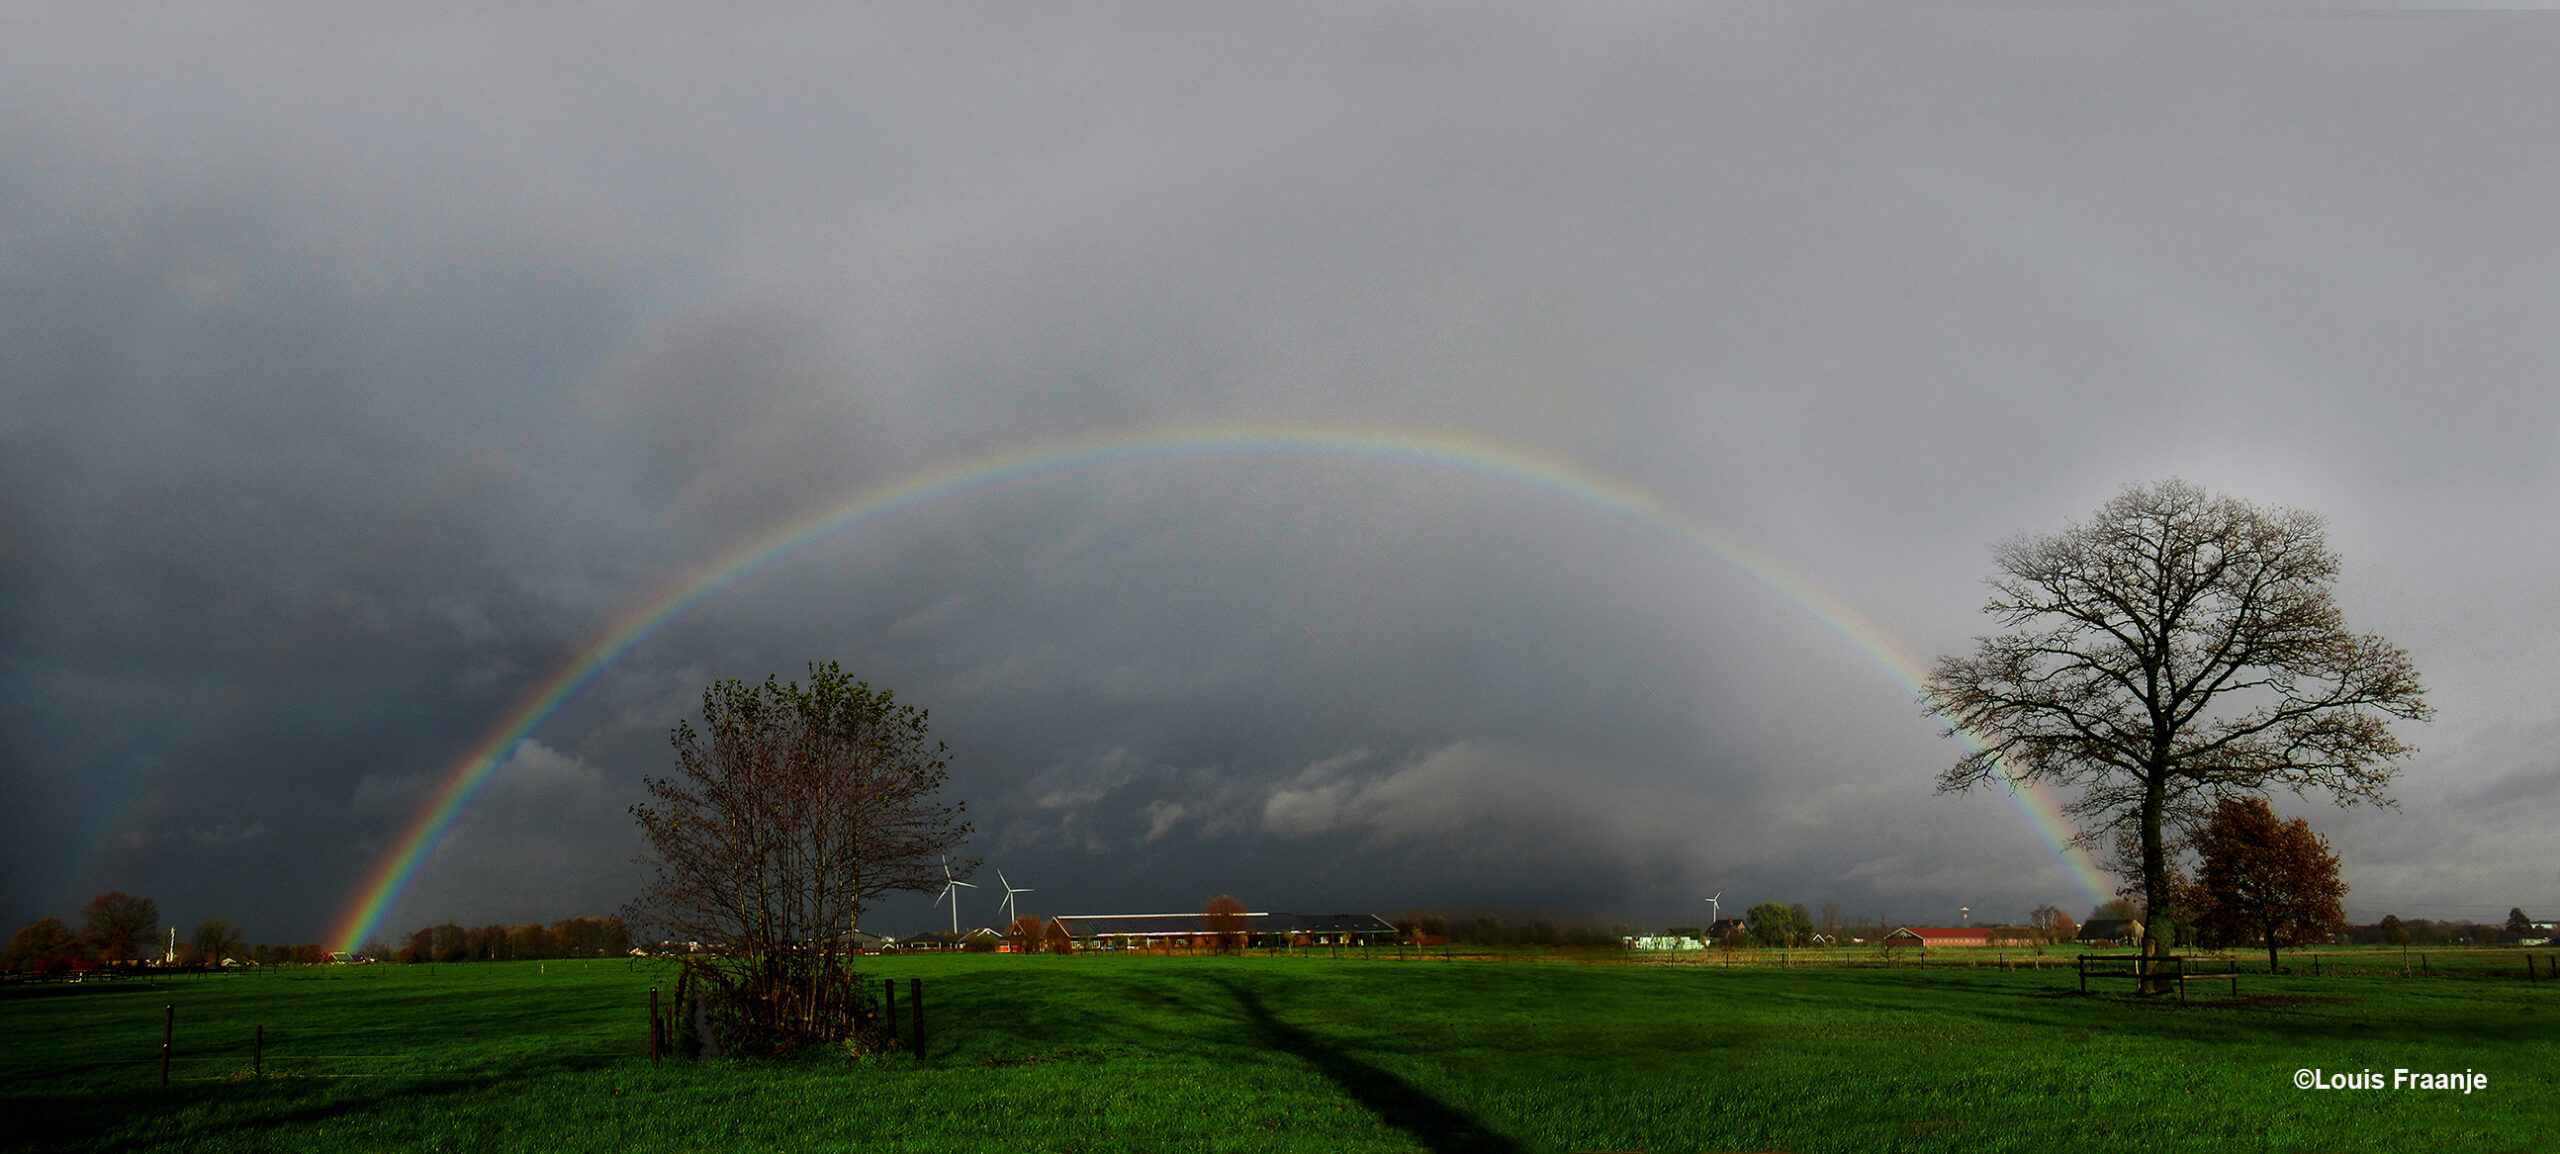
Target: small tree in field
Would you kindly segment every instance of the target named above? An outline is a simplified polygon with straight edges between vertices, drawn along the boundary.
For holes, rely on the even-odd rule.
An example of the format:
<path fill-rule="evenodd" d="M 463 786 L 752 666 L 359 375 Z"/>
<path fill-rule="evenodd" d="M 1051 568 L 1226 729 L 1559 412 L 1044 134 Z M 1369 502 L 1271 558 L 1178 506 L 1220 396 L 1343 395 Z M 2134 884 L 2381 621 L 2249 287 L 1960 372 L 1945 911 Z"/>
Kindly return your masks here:
<path fill-rule="evenodd" d="M 857 1037 L 872 1016 L 863 983 L 854 980 L 852 931 L 875 899 L 894 891 L 931 892 L 944 884 L 943 856 L 970 831 L 959 806 L 937 800 L 946 775 L 943 746 L 927 737 L 927 715 L 853 679 L 831 663 L 811 666 L 809 683 L 719 681 L 703 694 L 703 732 L 681 721 L 672 735 L 679 773 L 645 780 L 652 802 L 634 807 L 656 876 L 630 910 L 634 920 L 710 948 L 685 959 L 695 996 L 704 999 L 730 1053 L 775 1053 Z"/>
<path fill-rule="evenodd" d="M 2203 861 L 2191 897 L 2201 931 L 2226 941 L 2262 941 L 2267 948 L 2271 973 L 2277 968 L 2277 947 L 2318 941 L 2345 924 L 2341 901 L 2346 888 L 2338 875 L 2338 859 L 2304 819 L 2280 822 L 2264 798 L 2224 799 L 2190 842 Z"/>
<path fill-rule="evenodd" d="M 1211 935 L 1216 949 L 1223 954 L 1240 954 L 1245 944 L 1247 928 L 1246 906 L 1230 895 L 1218 895 L 1205 902 L 1203 913 L 1203 926 Z"/>

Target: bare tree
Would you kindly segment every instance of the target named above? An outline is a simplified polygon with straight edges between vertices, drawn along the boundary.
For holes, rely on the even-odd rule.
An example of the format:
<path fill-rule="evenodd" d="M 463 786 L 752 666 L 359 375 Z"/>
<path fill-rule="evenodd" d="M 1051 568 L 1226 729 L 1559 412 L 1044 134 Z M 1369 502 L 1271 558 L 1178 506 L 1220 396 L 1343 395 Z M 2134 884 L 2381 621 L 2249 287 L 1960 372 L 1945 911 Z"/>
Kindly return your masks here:
<path fill-rule="evenodd" d="M 196 929 L 191 942 L 205 964 L 218 965 L 227 957 L 235 956 L 246 949 L 243 932 L 237 924 L 226 918 L 215 916 L 204 919 Z"/>
<path fill-rule="evenodd" d="M 2410 748 L 2391 734 L 2389 722 L 2430 717 L 2408 655 L 2379 637 L 2348 632 L 2329 591 L 2341 567 L 2316 514 L 2264 508 L 2174 480 L 2127 487 L 2084 524 L 2000 545 L 1986 611 L 2010 632 L 1981 639 L 1973 656 L 1941 658 L 1924 689 L 1922 704 L 1982 745 L 1940 776 L 1941 792 L 2019 781 L 2044 782 L 2078 790 L 2070 809 L 2088 844 L 2121 832 L 2138 843 L 2149 953 L 2168 941 L 2170 833 L 2191 828 L 2221 799 L 2284 789 L 2325 792 L 2341 804 L 2388 803 L 2385 788 Z"/>
<path fill-rule="evenodd" d="M 761 686 L 725 679 L 704 691 L 702 732 L 681 721 L 673 733 L 678 775 L 645 780 L 653 802 L 633 807 L 650 851 L 641 859 L 656 875 L 629 913 L 675 938 L 705 942 L 711 949 L 689 958 L 695 984 L 737 1053 L 777 1052 L 856 1036 L 871 1017 L 862 984 L 854 981 L 852 931 L 876 899 L 893 891 L 928 892 L 944 884 L 943 856 L 970 832 L 959 804 L 944 806 L 937 797 L 946 777 L 945 747 L 928 738 L 926 712 L 902 705 L 828 664 L 811 666 L 807 687 L 769 677 Z"/>
<path fill-rule="evenodd" d="M 2189 840 L 2202 860 L 2190 897 L 2201 931 L 2225 941 L 2263 941 L 2268 952 L 2271 973 L 2276 971 L 2278 945 L 2299 945 L 2319 941 L 2345 924 L 2342 902 L 2346 887 L 2339 876 L 2339 860 L 2304 818 L 2281 822 L 2264 798 L 2234 798 L 2221 801 L 2210 818 Z"/>
<path fill-rule="evenodd" d="M 2050 905 L 2035 907 L 2030 914 L 2030 921 L 2036 932 L 2037 939 L 2042 943 L 2053 944 L 2070 940 L 2077 932 L 2077 924 L 2065 911 Z"/>
<path fill-rule="evenodd" d="M 156 935 L 159 914 L 154 900 L 126 895 L 120 891 L 111 891 L 86 902 L 81 912 L 84 934 L 103 960 L 122 961 L 135 957 Z"/>

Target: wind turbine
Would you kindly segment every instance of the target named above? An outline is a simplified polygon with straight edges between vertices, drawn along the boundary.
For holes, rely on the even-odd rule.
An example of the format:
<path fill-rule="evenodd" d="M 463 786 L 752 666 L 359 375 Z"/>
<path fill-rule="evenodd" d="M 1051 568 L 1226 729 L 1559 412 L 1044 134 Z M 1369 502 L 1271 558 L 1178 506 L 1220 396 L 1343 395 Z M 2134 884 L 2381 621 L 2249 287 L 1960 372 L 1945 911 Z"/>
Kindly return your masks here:
<path fill-rule="evenodd" d="M 1711 921 L 1720 921 L 1720 900 L 1721 892 L 1719 889 L 1716 894 L 1706 899 L 1711 903 Z"/>
<path fill-rule="evenodd" d="M 956 888 L 976 888 L 973 884 L 961 881 L 951 874 L 946 856 L 942 863 L 946 878 L 946 885 L 935 900 L 937 905 L 946 897 L 951 898 L 952 932 L 955 942 L 959 934 L 957 916 Z"/>
<path fill-rule="evenodd" d="M 1012 887 L 999 869 L 999 878 L 1004 890 L 1004 897 L 1001 904 L 1004 911 L 1006 923 L 1009 929 L 1017 914 L 1015 900 L 1015 894 L 1034 891 L 1030 888 Z"/>

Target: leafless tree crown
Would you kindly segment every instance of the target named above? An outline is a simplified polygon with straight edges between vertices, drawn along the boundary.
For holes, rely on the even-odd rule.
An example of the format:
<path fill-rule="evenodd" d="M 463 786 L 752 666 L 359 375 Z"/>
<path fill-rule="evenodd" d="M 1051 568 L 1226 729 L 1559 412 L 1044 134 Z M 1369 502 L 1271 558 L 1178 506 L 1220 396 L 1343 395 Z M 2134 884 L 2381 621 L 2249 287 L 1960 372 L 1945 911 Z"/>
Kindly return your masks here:
<path fill-rule="evenodd" d="M 812 665 L 806 687 L 769 677 L 761 686 L 725 679 L 704 691 L 702 731 L 681 721 L 672 734 L 678 773 L 645 781 L 651 802 L 633 807 L 656 874 L 629 914 L 659 933 L 711 947 L 698 978 L 725 998 L 741 1029 L 788 1043 L 826 1035 L 855 1012 L 846 961 L 860 917 L 879 897 L 894 891 L 928 892 L 943 884 L 942 857 L 970 832 L 959 804 L 943 805 L 937 797 L 946 777 L 945 747 L 929 738 L 925 711 L 903 706 L 830 664 Z"/>
<path fill-rule="evenodd" d="M 2193 827 L 2221 798 L 2259 795 L 2273 788 L 2327 793 L 2341 804 L 2390 802 L 2385 789 L 2411 748 L 2391 733 L 2389 722 L 2430 717 L 2408 654 L 2380 638 L 2348 631 L 2330 593 L 2341 563 L 2326 543 L 2323 519 L 2298 509 L 2266 509 L 2174 479 L 2124 489 L 2087 522 L 2001 545 L 1986 611 L 2007 631 L 1980 639 L 1974 654 L 1941 658 L 1921 695 L 1925 707 L 1980 745 L 1939 777 L 1941 792 L 2018 780 L 2051 782 L 2078 792 L 2069 809 L 2089 841 L 2120 832 L 2142 845 L 2147 896 L 2154 911 L 2162 905 L 2167 830 Z"/>

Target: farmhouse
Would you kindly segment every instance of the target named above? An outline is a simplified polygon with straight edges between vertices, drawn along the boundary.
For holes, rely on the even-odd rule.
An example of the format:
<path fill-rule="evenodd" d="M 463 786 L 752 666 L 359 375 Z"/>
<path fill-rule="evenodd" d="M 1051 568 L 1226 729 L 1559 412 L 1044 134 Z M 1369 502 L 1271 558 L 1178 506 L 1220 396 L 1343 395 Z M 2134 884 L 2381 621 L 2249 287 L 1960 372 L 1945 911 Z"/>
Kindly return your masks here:
<path fill-rule="evenodd" d="M 1906 926 L 1897 928 L 1883 938 L 1881 943 L 1888 948 L 1918 947 L 1923 948 L 1980 947 L 1990 944 L 1990 929 L 1977 927 L 1914 927 Z"/>
<path fill-rule="evenodd" d="M 1080 949 L 1215 948 L 1219 932 L 1211 927 L 1208 914 L 1194 912 L 1060 916 L 1051 920 Z M 1373 914 L 1302 915 L 1283 912 L 1249 912 L 1229 915 L 1241 923 L 1248 948 L 1303 946 L 1391 945 L 1399 936 L 1394 926 Z"/>

